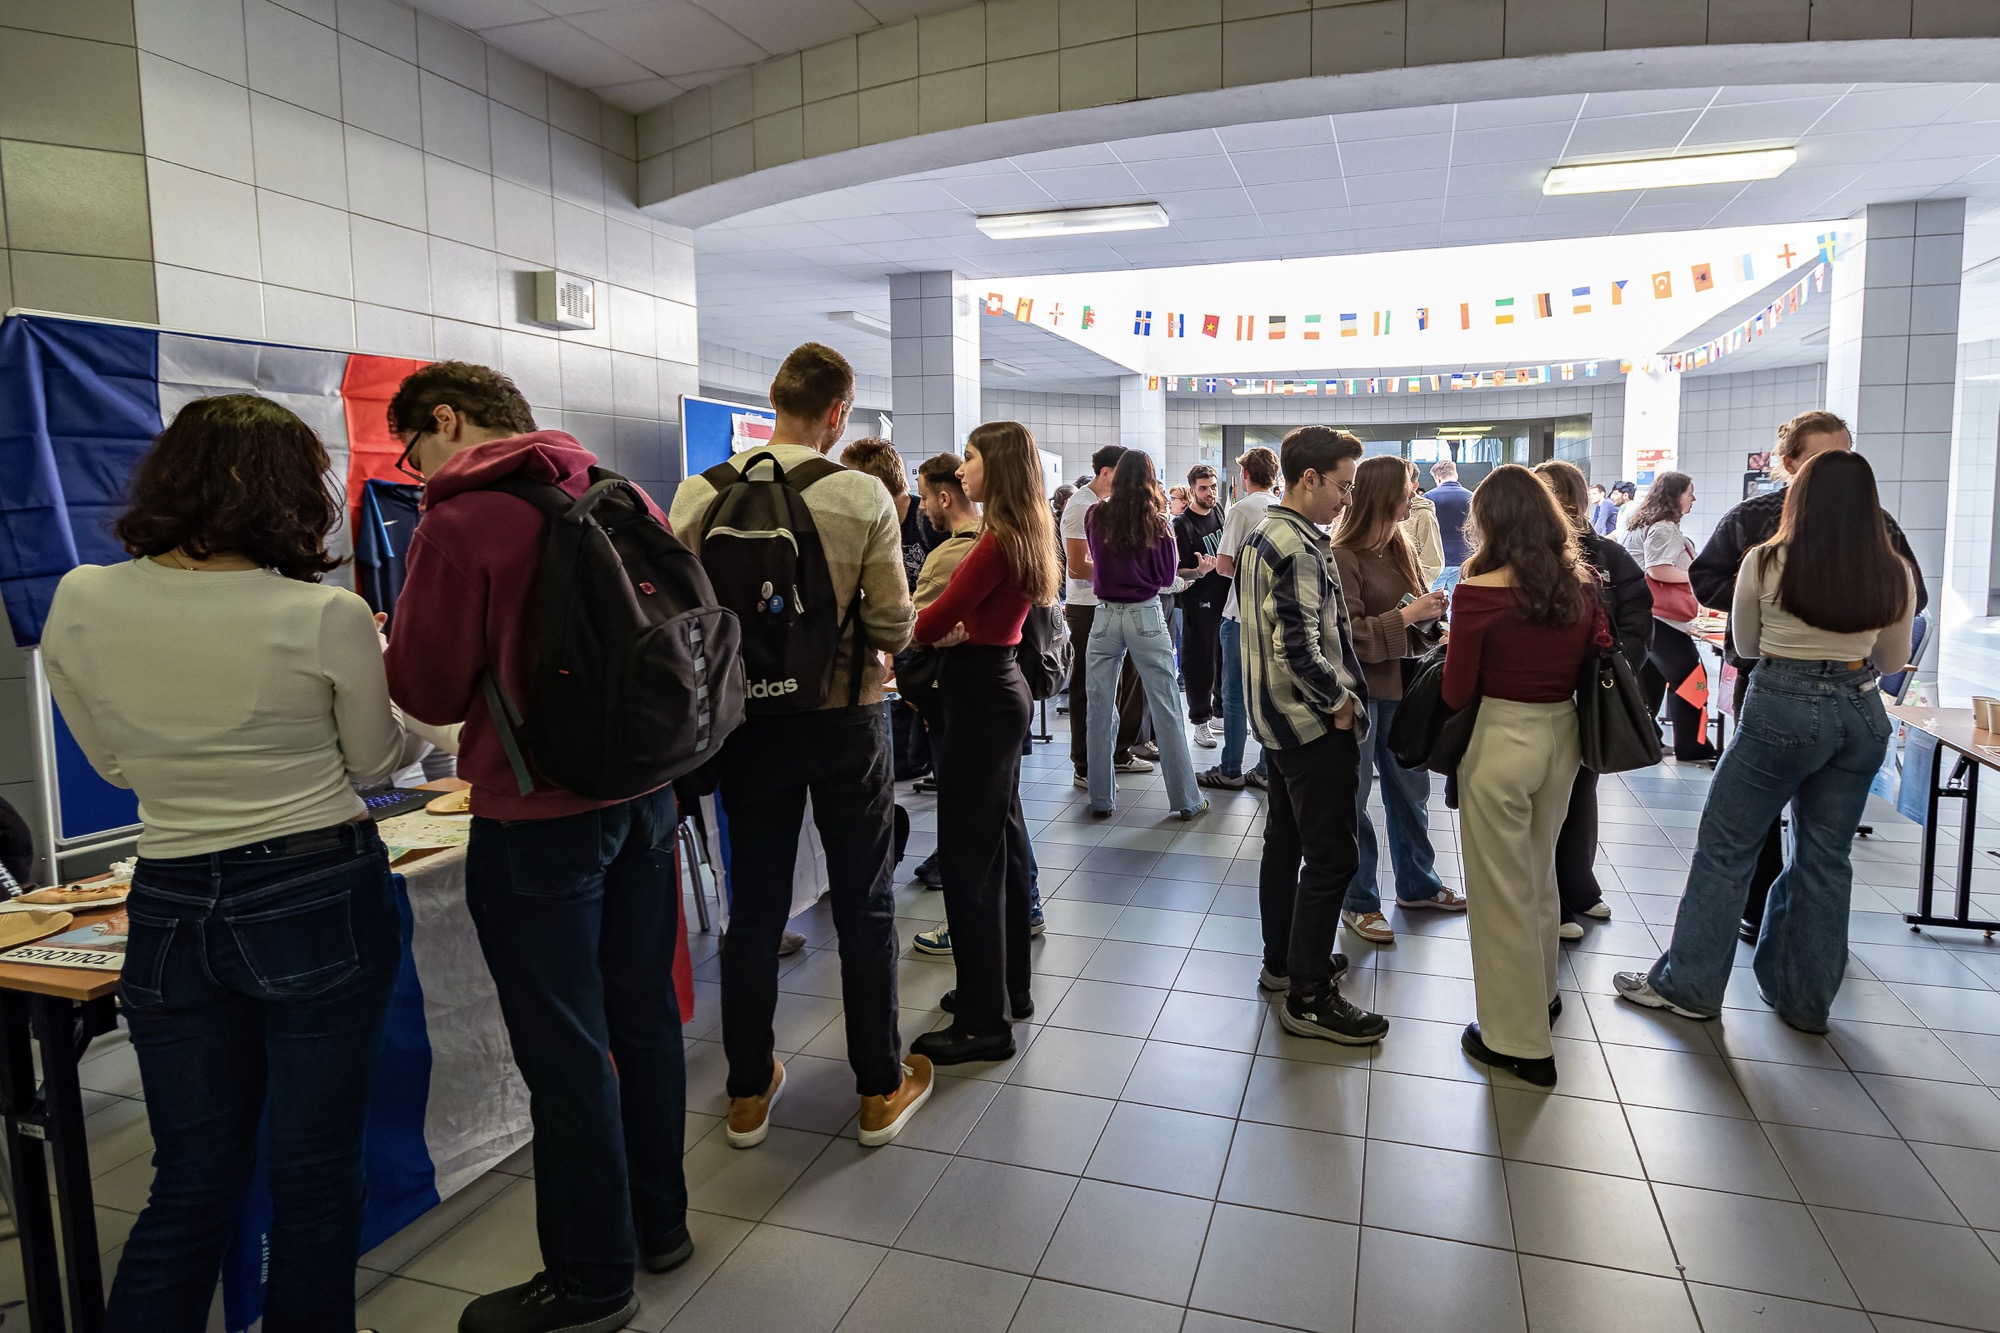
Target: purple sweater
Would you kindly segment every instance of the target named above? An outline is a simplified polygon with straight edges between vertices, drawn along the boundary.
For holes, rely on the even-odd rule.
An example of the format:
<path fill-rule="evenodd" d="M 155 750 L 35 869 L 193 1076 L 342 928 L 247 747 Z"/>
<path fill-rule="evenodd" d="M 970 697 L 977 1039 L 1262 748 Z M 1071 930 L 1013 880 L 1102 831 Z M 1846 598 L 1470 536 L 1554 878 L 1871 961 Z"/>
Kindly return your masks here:
<path fill-rule="evenodd" d="M 1093 505 L 1085 517 L 1086 536 L 1094 568 L 1093 589 L 1100 602 L 1135 604 L 1151 600 L 1173 585 L 1177 578 L 1178 550 L 1176 541 L 1171 532 L 1161 537 L 1150 549 L 1136 553 L 1111 551 L 1102 544 L 1095 522 L 1101 507 Z"/>

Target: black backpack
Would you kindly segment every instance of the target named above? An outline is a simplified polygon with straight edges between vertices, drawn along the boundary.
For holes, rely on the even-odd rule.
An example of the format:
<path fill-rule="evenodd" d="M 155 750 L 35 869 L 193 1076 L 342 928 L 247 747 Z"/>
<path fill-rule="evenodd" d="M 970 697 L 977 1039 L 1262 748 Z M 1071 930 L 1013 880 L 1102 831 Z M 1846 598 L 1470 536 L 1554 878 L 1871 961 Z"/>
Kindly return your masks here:
<path fill-rule="evenodd" d="M 1016 653 L 1017 662 L 1033 700 L 1045 700 L 1062 691 L 1071 669 L 1073 656 L 1073 648 L 1061 607 L 1052 606 L 1031 606 L 1024 620 Z"/>
<path fill-rule="evenodd" d="M 841 616 L 827 560 L 804 491 L 823 478 L 849 470 L 821 457 L 786 468 L 767 450 L 745 459 L 740 469 L 724 462 L 700 474 L 717 492 L 700 524 L 701 562 L 713 584 L 717 602 L 733 611 L 740 626 L 747 712 L 753 716 L 790 714 L 825 708 L 842 640 L 853 627 L 854 660 L 850 678 L 850 708 L 858 704 L 867 651 L 857 623 L 861 598 L 858 588 L 845 617 Z M 770 479 L 753 479 L 748 473 L 761 462 L 770 464 Z"/>
<path fill-rule="evenodd" d="M 559 487 L 513 475 L 488 488 L 533 503 L 547 518 L 529 604 L 534 653 L 524 710 L 505 697 L 492 670 L 482 680 L 487 706 L 523 795 L 535 790 L 534 776 L 593 800 L 623 800 L 655 790 L 708 761 L 744 717 L 744 688 L 737 617 L 719 604 L 701 563 L 652 513 L 636 486 L 614 472 L 593 466 L 588 491 L 574 499 Z"/>

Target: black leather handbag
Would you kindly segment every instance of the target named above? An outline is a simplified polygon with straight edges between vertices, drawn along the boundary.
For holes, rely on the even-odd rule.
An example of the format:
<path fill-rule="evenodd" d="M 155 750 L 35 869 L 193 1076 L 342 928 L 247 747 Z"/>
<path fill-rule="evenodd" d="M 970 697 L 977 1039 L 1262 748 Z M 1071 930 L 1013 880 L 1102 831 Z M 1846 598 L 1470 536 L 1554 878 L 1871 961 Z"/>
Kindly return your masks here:
<path fill-rule="evenodd" d="M 1581 766 L 1603 775 L 1655 766 L 1663 759 L 1659 736 L 1630 665 L 1617 648 L 1606 609 L 1603 587 L 1598 585 L 1593 640 L 1581 663 L 1576 696 Z"/>
<path fill-rule="evenodd" d="M 1391 753 L 1404 768 L 1419 768 L 1446 775 L 1455 774 L 1471 739 L 1480 703 L 1477 694 L 1464 708 L 1452 709 L 1441 698 L 1446 649 L 1441 645 L 1415 660 L 1415 667 L 1385 739 Z"/>

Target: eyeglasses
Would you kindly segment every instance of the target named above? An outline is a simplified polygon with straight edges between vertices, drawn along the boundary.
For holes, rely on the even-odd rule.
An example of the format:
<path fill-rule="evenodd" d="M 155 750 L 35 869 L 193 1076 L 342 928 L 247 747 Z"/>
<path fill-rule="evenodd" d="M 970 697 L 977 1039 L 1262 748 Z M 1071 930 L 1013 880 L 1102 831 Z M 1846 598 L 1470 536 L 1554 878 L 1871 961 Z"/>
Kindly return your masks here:
<path fill-rule="evenodd" d="M 419 440 L 430 431 L 428 427 L 413 430 L 404 443 L 404 447 L 395 464 L 396 470 L 421 485 L 427 481 L 425 475 L 412 461 L 414 450 Z"/>

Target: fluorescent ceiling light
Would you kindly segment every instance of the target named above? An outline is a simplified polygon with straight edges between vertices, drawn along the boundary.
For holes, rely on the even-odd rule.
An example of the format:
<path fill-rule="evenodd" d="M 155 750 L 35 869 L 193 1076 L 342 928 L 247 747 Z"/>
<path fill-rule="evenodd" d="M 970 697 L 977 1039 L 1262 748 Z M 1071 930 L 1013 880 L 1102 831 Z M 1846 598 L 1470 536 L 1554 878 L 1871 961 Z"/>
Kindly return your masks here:
<path fill-rule="evenodd" d="M 848 325 L 860 330 L 886 339 L 891 336 L 891 329 L 889 324 L 875 317 L 854 310 L 829 311 L 827 317 L 829 321 Z"/>
<path fill-rule="evenodd" d="M 1004 376 L 1025 378 L 1030 373 L 1025 369 L 1012 363 L 996 358 L 982 358 L 981 367 L 995 374 Z"/>
<path fill-rule="evenodd" d="M 1627 191 L 1759 180 L 1777 177 L 1797 161 L 1797 151 L 1791 148 L 1761 150 L 1552 167 L 1544 179 L 1544 195 L 1564 195 Z"/>
<path fill-rule="evenodd" d="M 977 216 L 975 226 L 988 237 L 996 239 L 1018 239 L 1164 228 L 1170 224 L 1166 212 L 1158 202 Z"/>
<path fill-rule="evenodd" d="M 1482 437 L 1493 428 L 1489 425 L 1469 425 L 1466 426 L 1441 427 L 1437 429 L 1436 434 L 1438 438 L 1453 438 L 1462 437 L 1475 438 Z"/>

